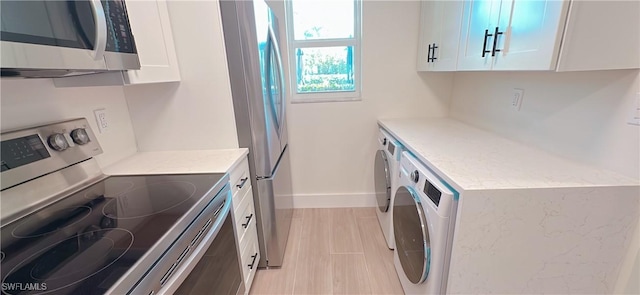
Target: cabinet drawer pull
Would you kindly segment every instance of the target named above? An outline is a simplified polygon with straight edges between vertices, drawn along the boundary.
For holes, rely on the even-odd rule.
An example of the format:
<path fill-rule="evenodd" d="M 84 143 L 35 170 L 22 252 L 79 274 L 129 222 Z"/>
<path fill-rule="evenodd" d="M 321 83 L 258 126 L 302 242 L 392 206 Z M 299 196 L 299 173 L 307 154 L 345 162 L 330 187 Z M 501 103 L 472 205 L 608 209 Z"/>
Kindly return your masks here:
<path fill-rule="evenodd" d="M 238 184 L 235 186 L 239 189 L 241 189 L 245 184 L 249 178 L 250 177 L 244 177 L 246 178 L 242 178 L 240 184 Z"/>
<path fill-rule="evenodd" d="M 496 52 L 500 52 L 502 50 L 496 48 L 497 46 L 498 36 L 503 34 L 505 32 L 499 32 L 499 27 L 496 27 L 493 36 L 494 36 L 492 52 L 492 57 L 493 55 L 494 57 Z"/>
<path fill-rule="evenodd" d="M 255 264 L 256 258 L 257 260 L 258 253 L 256 253 L 250 257 L 252 257 L 252 263 L 248 265 L 249 269 L 253 269 L 253 268 Z"/>
<path fill-rule="evenodd" d="M 487 53 L 491 52 L 491 50 L 486 50 L 487 43 L 488 37 L 490 37 L 494 35 L 489 33 L 488 29 L 486 29 L 483 43 L 482 53 L 482 57 L 485 57 Z"/>
<path fill-rule="evenodd" d="M 247 222 L 242 224 L 243 228 L 245 228 L 246 229 L 250 223 L 251 220 L 253 216 L 253 213 L 249 214 L 251 215 L 244 217 L 248 220 L 245 221 Z"/>

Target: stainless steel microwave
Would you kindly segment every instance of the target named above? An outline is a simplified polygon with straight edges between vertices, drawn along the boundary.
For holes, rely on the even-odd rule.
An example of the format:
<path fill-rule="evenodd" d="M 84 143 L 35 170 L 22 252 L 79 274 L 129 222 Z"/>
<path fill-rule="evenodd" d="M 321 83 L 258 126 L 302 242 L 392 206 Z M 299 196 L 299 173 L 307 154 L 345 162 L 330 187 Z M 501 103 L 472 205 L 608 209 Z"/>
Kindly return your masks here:
<path fill-rule="evenodd" d="M 124 0 L 1 0 L 0 5 L 0 51 L 1 57 L 0 64 L 3 77 L 15 76 L 24 77 L 58 77 L 99 72 L 139 69 L 140 65 L 128 17 Z"/>

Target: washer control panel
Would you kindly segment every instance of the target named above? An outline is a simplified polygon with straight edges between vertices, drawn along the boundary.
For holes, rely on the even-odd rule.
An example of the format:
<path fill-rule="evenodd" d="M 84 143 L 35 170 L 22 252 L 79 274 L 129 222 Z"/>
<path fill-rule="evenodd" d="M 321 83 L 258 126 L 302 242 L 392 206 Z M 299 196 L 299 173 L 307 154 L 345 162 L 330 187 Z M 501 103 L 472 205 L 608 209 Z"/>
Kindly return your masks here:
<path fill-rule="evenodd" d="M 401 169 L 406 173 L 404 177 L 408 177 L 410 184 L 420 196 L 424 204 L 430 205 L 443 217 L 447 217 L 451 215 L 456 206 L 456 202 L 453 191 L 449 187 L 449 186 L 424 164 L 408 152 L 404 151 L 401 156 Z"/>

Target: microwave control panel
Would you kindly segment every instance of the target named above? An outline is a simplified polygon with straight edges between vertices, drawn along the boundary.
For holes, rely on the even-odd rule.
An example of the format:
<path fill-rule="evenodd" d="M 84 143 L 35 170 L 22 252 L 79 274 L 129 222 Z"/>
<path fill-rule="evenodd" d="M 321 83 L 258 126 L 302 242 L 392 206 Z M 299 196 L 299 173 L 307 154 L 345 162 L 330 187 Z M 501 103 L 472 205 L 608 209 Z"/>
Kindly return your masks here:
<path fill-rule="evenodd" d="M 106 15 L 107 25 L 107 42 L 106 51 L 110 52 L 129 53 L 137 53 L 133 39 L 133 35 L 130 28 L 130 25 L 124 1 L 120 0 L 108 0 L 106 1 L 102 1 L 103 7 Z"/>

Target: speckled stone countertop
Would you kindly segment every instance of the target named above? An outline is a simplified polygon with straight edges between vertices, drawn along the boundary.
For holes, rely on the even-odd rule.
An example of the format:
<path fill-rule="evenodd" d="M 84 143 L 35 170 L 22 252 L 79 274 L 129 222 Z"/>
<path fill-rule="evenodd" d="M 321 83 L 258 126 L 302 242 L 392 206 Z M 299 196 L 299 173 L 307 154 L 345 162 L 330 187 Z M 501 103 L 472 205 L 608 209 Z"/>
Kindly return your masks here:
<path fill-rule="evenodd" d="M 545 151 L 516 142 L 449 118 L 441 118 L 423 119 L 380 119 L 377 123 L 403 144 L 405 148 L 459 191 L 490 189 L 542 188 L 569 187 L 614 186 L 639 185 L 640 181 L 612 172 L 600 169 L 553 155 Z"/>
<path fill-rule="evenodd" d="M 248 154 L 248 150 L 244 148 L 238 149 L 204 150 L 167 151 L 147 152 L 139 152 L 133 155 L 111 165 L 103 168 L 103 173 L 108 175 L 163 174 L 186 174 L 209 173 L 223 173 L 227 172 L 244 158 Z"/>

